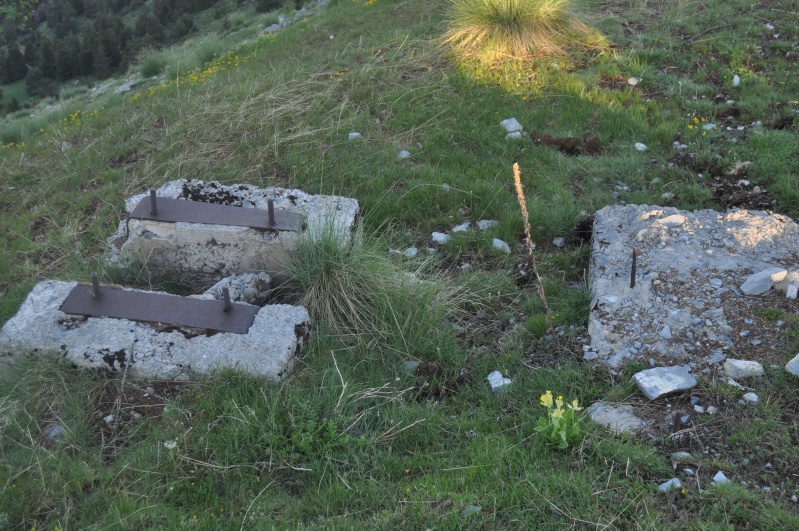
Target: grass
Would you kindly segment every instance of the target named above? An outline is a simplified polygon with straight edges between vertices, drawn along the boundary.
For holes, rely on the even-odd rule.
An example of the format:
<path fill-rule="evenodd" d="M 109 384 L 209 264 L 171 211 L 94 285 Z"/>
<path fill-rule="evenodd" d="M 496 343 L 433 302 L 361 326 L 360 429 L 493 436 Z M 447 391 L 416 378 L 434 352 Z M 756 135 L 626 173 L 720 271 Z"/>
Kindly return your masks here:
<path fill-rule="evenodd" d="M 331 528 L 573 528 L 797 528 L 796 492 L 796 379 L 775 369 L 754 383 L 762 403 L 743 408 L 735 391 L 703 379 L 694 392 L 720 412 L 700 417 L 683 440 L 615 437 L 587 422 L 584 443 L 566 453 L 551 448 L 533 430 L 544 411 L 537 398 L 548 389 L 586 405 L 598 399 L 645 405 L 629 380 L 633 366 L 616 375 L 582 362 L 582 340 L 591 298 L 584 281 L 590 250 L 573 227 L 586 215 L 611 203 L 626 202 L 723 209 L 725 205 L 696 174 L 721 173 L 750 160 L 747 179 L 773 193 L 778 213 L 799 217 L 797 131 L 773 126 L 796 107 L 797 67 L 783 48 L 799 27 L 789 0 L 753 7 L 749 1 L 587 3 L 597 27 L 615 45 L 601 53 L 564 55 L 533 63 L 506 61 L 492 70 L 469 61 L 451 64 L 438 45 L 447 12 L 434 2 L 379 0 L 372 2 L 340 2 L 272 36 L 262 36 L 233 50 L 207 35 L 216 58 L 187 47 L 163 52 L 180 76 L 137 87 L 138 92 L 94 99 L 78 90 L 59 109 L 0 121 L 0 135 L 15 145 L 0 147 L 0 323 L 13 316 L 33 285 L 44 278 L 84 279 L 93 271 L 118 282 L 103 266 L 104 240 L 117 228 L 124 198 L 171 179 L 192 178 L 285 187 L 358 198 L 363 208 L 362 232 L 346 243 L 332 236 L 299 249 L 294 297 L 304 298 L 314 316 L 314 334 L 296 371 L 276 387 L 231 371 L 197 382 L 132 382 L 120 376 L 80 373 L 64 365 L 27 356 L 0 371 L 0 521 L 9 529 L 318 527 Z M 572 157 L 528 141 L 506 142 L 499 121 L 514 116 L 530 133 L 599 138 L 602 153 Z M 527 258 L 513 177 L 512 163 L 519 162 L 537 263 L 552 313 L 554 332 L 548 335 L 545 307 L 517 266 Z M 482 218 L 500 221 L 496 229 L 457 234 L 443 247 L 430 242 L 430 233 Z M 670 466 L 669 453 L 685 449 L 695 455 L 697 476 L 691 481 Z M 688 129 L 693 117 L 719 123 L 735 108 L 734 131 Z M 513 380 L 509 394 L 494 395 L 483 380 L 494 369 Z M 796 316 L 786 315 L 786 362 L 799 345 Z M 687 493 L 659 493 L 656 486 L 676 475 L 685 480 Z M 707 487 L 714 472 L 722 469 L 734 483 L 721 488 Z M 161 285 L 155 272 L 142 271 L 125 280 Z M 58 442 L 48 441 L 42 430 L 56 423 L 64 429 Z M 413 246 L 426 258 L 407 259 L 389 251 Z M 676 158 L 675 139 L 695 155 L 690 164 Z M 688 394 L 669 398 L 673 409 L 691 410 Z M 493 249 L 494 236 L 510 244 L 511 256 Z M 420 375 L 407 374 L 403 361 L 424 363 Z M 761 21 L 770 20 L 784 37 L 777 40 Z M 550 243 L 556 235 L 567 238 L 563 250 Z M 362 132 L 363 141 L 347 141 L 351 131 Z M 476 514 L 460 515 L 470 505 L 482 506 Z M 740 88 L 730 84 L 734 74 L 744 77 Z M 650 146 L 644 154 L 634 149 L 636 141 Z M 399 161 L 402 148 L 413 156 Z"/>

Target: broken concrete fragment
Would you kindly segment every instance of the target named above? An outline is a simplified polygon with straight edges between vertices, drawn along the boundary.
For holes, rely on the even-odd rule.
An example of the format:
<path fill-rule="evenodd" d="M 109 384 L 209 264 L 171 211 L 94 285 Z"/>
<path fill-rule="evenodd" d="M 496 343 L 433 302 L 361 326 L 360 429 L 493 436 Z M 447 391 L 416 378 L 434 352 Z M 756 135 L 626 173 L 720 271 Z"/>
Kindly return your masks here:
<path fill-rule="evenodd" d="M 789 373 L 799 377 L 799 354 L 798 354 L 793 358 L 786 364 L 785 369 Z"/>
<path fill-rule="evenodd" d="M 774 283 L 783 280 L 787 274 L 787 270 L 782 268 L 768 268 L 766 270 L 750 275 L 740 289 L 745 295 L 759 295 L 766 292 L 771 289 Z"/>
<path fill-rule="evenodd" d="M 268 201 L 272 199 L 276 214 L 283 212 L 303 216 L 306 224 L 305 231 L 260 229 L 243 226 L 182 222 L 171 223 L 146 219 L 130 219 L 122 221 L 116 234 L 109 238 L 110 251 L 107 261 L 110 265 L 123 268 L 142 264 L 157 270 L 160 275 L 191 285 L 207 286 L 227 276 L 250 272 L 266 272 L 275 275 L 284 271 L 291 252 L 295 249 L 300 238 L 306 236 L 314 239 L 334 235 L 348 239 L 359 213 L 359 205 L 356 200 L 337 196 L 310 195 L 298 190 L 275 188 L 261 188 L 251 185 L 223 185 L 217 182 L 181 179 L 164 184 L 157 192 L 157 197 L 174 200 L 181 199 L 260 210 L 266 218 Z M 130 214 L 148 194 L 139 194 L 126 200 L 125 210 Z"/>
<path fill-rule="evenodd" d="M 609 428 L 613 433 L 618 435 L 622 433 L 635 434 L 641 431 L 646 431 L 650 428 L 647 423 L 635 415 L 631 406 L 625 405 L 613 406 L 605 402 L 600 401 L 593 404 L 585 410 L 592 420 Z"/>
<path fill-rule="evenodd" d="M 652 401 L 660 397 L 674 392 L 691 388 L 697 384 L 696 378 L 690 374 L 689 370 L 681 366 L 674 366 L 672 367 L 659 367 L 638 372 L 632 377 L 632 381 L 636 384 L 644 395 Z"/>
<path fill-rule="evenodd" d="M 764 376 L 764 369 L 760 362 L 734 359 L 728 359 L 723 363 L 723 368 L 726 376 L 730 378 L 738 378 L 757 377 Z"/>
<path fill-rule="evenodd" d="M 673 478 L 659 485 L 658 488 L 661 492 L 667 492 L 673 489 L 678 489 L 682 488 L 682 482 L 677 478 Z"/>
<path fill-rule="evenodd" d="M 247 334 L 231 333 L 102 317 L 69 316 L 59 309 L 76 284 L 75 282 L 45 281 L 36 285 L 16 315 L 6 323 L 0 332 L 0 362 L 21 355 L 34 356 L 52 354 L 65 359 L 78 367 L 124 373 L 130 378 L 155 379 L 183 379 L 210 374 L 220 369 L 232 368 L 277 381 L 288 374 L 309 335 L 310 319 L 306 308 L 284 305 L 272 305 L 259 309 Z"/>
<path fill-rule="evenodd" d="M 729 480 L 726 476 L 722 471 L 718 471 L 713 477 L 713 484 L 719 485 L 720 484 L 727 483 Z"/>
<path fill-rule="evenodd" d="M 487 379 L 493 392 L 501 394 L 507 392 L 510 388 L 511 383 L 512 383 L 511 379 L 503 377 L 502 373 L 499 371 L 492 371 L 487 377 Z"/>

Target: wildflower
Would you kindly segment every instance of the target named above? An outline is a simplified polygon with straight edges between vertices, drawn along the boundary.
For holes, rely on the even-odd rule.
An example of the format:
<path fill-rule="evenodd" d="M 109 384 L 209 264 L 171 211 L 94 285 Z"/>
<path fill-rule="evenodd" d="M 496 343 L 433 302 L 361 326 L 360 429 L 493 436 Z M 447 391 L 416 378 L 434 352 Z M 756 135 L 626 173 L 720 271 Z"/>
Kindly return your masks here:
<path fill-rule="evenodd" d="M 545 406 L 543 407 L 551 408 L 553 404 L 552 393 L 551 391 L 547 390 L 545 394 L 541 395 L 540 401 L 541 399 L 540 405 Z"/>

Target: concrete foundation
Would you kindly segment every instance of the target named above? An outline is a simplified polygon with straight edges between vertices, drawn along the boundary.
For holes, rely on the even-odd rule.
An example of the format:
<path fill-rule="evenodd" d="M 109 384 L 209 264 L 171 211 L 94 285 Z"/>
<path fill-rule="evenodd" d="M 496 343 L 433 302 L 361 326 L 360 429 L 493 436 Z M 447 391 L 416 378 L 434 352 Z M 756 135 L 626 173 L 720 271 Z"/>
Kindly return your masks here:
<path fill-rule="evenodd" d="M 267 200 L 274 199 L 275 210 L 301 214 L 307 220 L 304 233 L 289 231 L 267 231 L 246 227 L 130 219 L 122 222 L 116 234 L 108 239 L 111 249 L 108 264 L 119 267 L 149 267 L 160 275 L 189 285 L 208 286 L 227 276 L 248 273 L 267 272 L 279 284 L 289 256 L 301 237 L 318 237 L 328 232 L 350 234 L 360 211 L 357 200 L 335 196 L 310 195 L 298 190 L 275 188 L 262 189 L 251 185 L 225 185 L 215 182 L 177 180 L 165 184 L 156 192 L 159 198 L 184 199 L 263 210 L 266 217 Z M 147 194 L 141 194 L 127 199 L 125 209 L 129 214 Z"/>
<path fill-rule="evenodd" d="M 130 378 L 151 379 L 183 379 L 210 374 L 220 369 L 233 368 L 277 382 L 289 373 L 310 331 L 310 318 L 305 308 L 286 305 L 272 305 L 261 308 L 247 334 L 228 333 L 166 325 L 144 323 L 121 319 L 71 316 L 58 310 L 76 282 L 44 281 L 33 289 L 17 314 L 5 324 L 0 332 L 0 364 L 19 355 L 58 355 L 79 367 L 122 373 Z M 212 293 L 198 298 L 213 298 Z"/>

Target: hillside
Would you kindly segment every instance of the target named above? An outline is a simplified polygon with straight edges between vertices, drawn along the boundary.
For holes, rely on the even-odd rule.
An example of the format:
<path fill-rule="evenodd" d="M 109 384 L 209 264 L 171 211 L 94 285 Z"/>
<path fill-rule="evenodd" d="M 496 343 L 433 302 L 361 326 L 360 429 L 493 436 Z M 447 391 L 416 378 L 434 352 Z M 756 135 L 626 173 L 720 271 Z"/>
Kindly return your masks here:
<path fill-rule="evenodd" d="M 84 280 L 97 271 L 104 281 L 187 293 L 187 289 L 142 268 L 117 275 L 104 266 L 105 239 L 119 226 L 126 197 L 180 178 L 292 188 L 356 198 L 362 206 L 363 252 L 323 257 L 367 288 L 381 290 L 382 272 L 411 272 L 442 287 L 439 302 L 406 293 L 386 304 L 373 329 L 343 337 L 318 313 L 313 339 L 296 371 L 278 386 L 231 371 L 200 382 L 129 382 L 124 377 L 88 374 L 33 357 L 3 372 L 0 383 L 0 529 L 175 528 L 201 529 L 313 527 L 336 528 L 788 528 L 799 527 L 796 379 L 777 369 L 747 383 L 764 399 L 758 406 L 738 406 L 739 391 L 708 375 L 693 391 L 670 398 L 669 408 L 691 410 L 691 395 L 718 406 L 718 415 L 691 413 L 686 438 L 675 438 L 664 402 L 647 402 L 629 381 L 638 364 L 615 371 L 582 360 L 591 295 L 586 284 L 592 212 L 612 204 L 664 205 L 687 209 L 763 208 L 799 219 L 799 61 L 799 18 L 792 0 L 679 2 L 586 1 L 587 20 L 608 38 L 587 51 L 488 68 L 469 62 L 458 66 L 441 42 L 449 3 L 418 0 L 334 0 L 257 15 L 249 4 L 225 15 L 231 26 L 150 55 L 157 74 L 141 75 L 147 56 L 123 76 L 0 118 L 0 324 L 12 317 L 35 284 L 44 279 Z M 658 427 L 655 438 L 618 436 L 585 419 L 577 443 L 558 451 L 535 428 L 548 390 L 582 406 L 601 400 L 644 408 Z M 533 282 L 512 168 L 519 163 L 537 261 L 555 329 Z M 784 363 L 799 351 L 799 311 L 794 304 L 761 314 L 784 323 Z M 484 380 L 495 369 L 513 380 L 510 392 L 495 395 Z M 513 117 L 525 128 L 519 140 L 507 140 L 499 121 Z M 481 220 L 499 221 L 491 230 L 452 231 L 456 225 Z M 670 458 L 678 450 L 692 453 L 689 475 Z M 660 492 L 658 484 L 679 476 L 686 489 Z M 733 481 L 711 488 L 711 478 L 720 469 Z M 453 236 L 443 245 L 430 241 L 433 231 Z M 507 242 L 510 254 L 494 248 L 494 238 Z M 409 360 L 422 364 L 410 374 L 402 367 Z M 42 430 L 60 425 L 55 442 Z M 401 254 L 410 247 L 420 251 L 413 259 Z"/>

